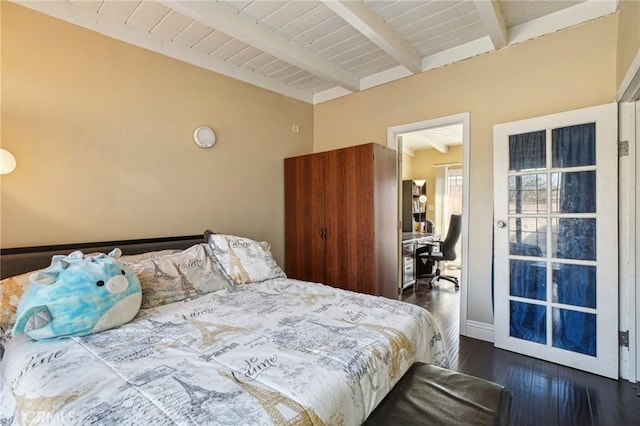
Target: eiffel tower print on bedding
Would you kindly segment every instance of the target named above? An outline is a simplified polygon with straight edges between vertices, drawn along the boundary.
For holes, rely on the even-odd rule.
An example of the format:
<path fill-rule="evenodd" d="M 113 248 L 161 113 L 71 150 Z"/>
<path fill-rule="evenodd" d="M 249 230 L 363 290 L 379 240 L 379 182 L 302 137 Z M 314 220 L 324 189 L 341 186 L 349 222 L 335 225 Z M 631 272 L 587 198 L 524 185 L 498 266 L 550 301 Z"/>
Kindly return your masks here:
<path fill-rule="evenodd" d="M 397 301 L 285 278 L 274 279 L 226 288 L 176 302 L 141 310 L 135 320 L 118 328 L 87 336 L 47 342 L 32 341 L 25 336 L 8 338 L 1 364 L 0 399 L 0 424 L 61 424 L 238 425 L 243 424 L 360 425 L 415 360 L 447 367 L 448 363 L 445 345 L 431 315 L 420 307 Z"/>

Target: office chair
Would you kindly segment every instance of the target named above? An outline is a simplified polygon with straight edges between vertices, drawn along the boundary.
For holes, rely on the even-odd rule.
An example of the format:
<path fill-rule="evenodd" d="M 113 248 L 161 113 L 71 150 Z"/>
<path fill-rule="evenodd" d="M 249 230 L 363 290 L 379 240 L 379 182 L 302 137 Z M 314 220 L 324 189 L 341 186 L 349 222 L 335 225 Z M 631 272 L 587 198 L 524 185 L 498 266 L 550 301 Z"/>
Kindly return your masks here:
<path fill-rule="evenodd" d="M 439 266 L 441 261 L 451 261 L 456 259 L 456 254 L 455 247 L 460 236 L 461 230 L 461 215 L 451 215 L 446 237 L 443 241 L 437 241 L 433 243 L 434 249 L 422 252 L 417 256 L 433 264 L 434 262 L 436 268 L 435 273 L 427 274 L 417 278 L 430 278 L 429 284 L 430 288 L 441 279 L 452 282 L 455 286 L 455 290 L 459 290 L 459 281 L 457 277 L 446 275 L 442 275 Z"/>

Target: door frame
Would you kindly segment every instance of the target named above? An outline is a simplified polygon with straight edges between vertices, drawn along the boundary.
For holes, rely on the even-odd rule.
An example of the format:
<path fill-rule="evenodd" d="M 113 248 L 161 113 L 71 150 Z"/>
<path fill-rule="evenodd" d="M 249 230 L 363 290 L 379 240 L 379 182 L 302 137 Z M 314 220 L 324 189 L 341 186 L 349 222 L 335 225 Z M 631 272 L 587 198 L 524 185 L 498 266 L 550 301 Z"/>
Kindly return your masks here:
<path fill-rule="evenodd" d="M 464 112 L 459 114 L 389 127 L 387 129 L 387 146 L 396 151 L 396 154 L 399 158 L 397 164 L 402 165 L 402 151 L 397 149 L 397 141 L 400 136 L 405 133 L 431 128 L 457 124 L 463 124 L 463 199 L 461 235 L 462 243 L 461 266 L 460 289 L 460 335 L 467 336 L 467 322 L 468 270 L 469 240 L 468 236 L 469 210 L 469 144 L 470 112 Z M 401 243 L 401 233 L 402 229 L 400 225 L 399 230 L 399 236 L 398 253 L 401 253 L 402 248 Z M 399 192 L 401 193 L 402 184 L 399 184 Z M 401 176 L 402 171 L 400 169 L 397 174 Z"/>
<path fill-rule="evenodd" d="M 623 155 L 618 157 L 619 177 L 619 313 L 619 330 L 629 332 L 628 347 L 620 346 L 620 377 L 633 382 L 640 381 L 640 371 L 637 358 L 640 348 L 640 343 L 638 339 L 638 331 L 640 327 L 640 318 L 636 318 L 636 312 L 640 312 L 640 301 L 638 297 L 640 293 L 640 269 L 635 266 L 640 260 L 640 254 L 636 249 L 640 244 L 640 236 L 637 232 L 636 218 L 640 216 L 640 205 L 636 201 L 636 189 L 640 184 L 640 177 L 636 173 L 636 165 L 640 159 L 640 153 L 636 148 L 636 143 L 640 136 L 640 102 L 619 102 L 619 141 L 628 141 L 628 155 Z"/>
<path fill-rule="evenodd" d="M 629 348 L 620 347 L 620 376 L 632 382 L 640 382 L 640 314 L 640 273 L 640 268 L 635 266 L 640 260 L 640 237 L 637 222 L 640 217 L 640 204 L 636 199 L 636 188 L 640 188 L 640 173 L 636 172 L 640 159 L 640 150 L 636 149 L 636 144 L 640 137 L 640 49 L 638 49 L 622 80 L 619 84 L 616 94 L 616 100 L 619 104 L 619 141 L 627 141 L 629 149 L 628 157 L 619 157 L 620 177 L 619 195 L 621 202 L 619 206 L 620 224 L 620 257 L 619 261 L 620 281 L 620 329 L 629 331 Z M 630 299 L 628 304 L 623 300 L 625 296 Z M 623 219 L 626 215 L 628 222 Z M 624 202 L 626 196 L 628 202 Z"/>

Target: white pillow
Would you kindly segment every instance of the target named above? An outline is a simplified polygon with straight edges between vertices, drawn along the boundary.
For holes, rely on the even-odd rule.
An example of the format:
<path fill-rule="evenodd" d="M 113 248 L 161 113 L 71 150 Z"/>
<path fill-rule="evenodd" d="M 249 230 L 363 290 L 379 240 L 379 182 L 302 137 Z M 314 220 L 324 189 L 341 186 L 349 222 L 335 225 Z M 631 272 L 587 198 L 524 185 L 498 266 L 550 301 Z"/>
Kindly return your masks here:
<path fill-rule="evenodd" d="M 157 256 L 127 264 L 137 275 L 140 280 L 142 289 L 142 308 L 149 308 L 174 302 L 231 287 L 232 284 L 216 260 L 210 257 L 205 250 L 205 244 L 197 244 L 185 250 L 176 253 Z"/>
<path fill-rule="evenodd" d="M 275 262 L 270 251 L 270 245 L 265 242 L 259 242 L 246 238 L 230 235 L 208 233 L 206 237 L 208 245 L 211 255 L 215 257 L 230 279 L 236 284 L 242 284 L 254 282 L 260 282 L 268 279 L 286 277 L 285 273 L 282 270 Z"/>

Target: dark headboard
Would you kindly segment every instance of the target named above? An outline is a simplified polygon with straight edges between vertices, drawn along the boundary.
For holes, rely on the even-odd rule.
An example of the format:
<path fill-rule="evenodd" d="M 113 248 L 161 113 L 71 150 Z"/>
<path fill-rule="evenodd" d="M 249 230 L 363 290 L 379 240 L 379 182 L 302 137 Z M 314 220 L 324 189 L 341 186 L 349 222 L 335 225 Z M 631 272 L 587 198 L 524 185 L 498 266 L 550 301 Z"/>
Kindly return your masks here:
<path fill-rule="evenodd" d="M 138 254 L 151 251 L 170 249 L 185 249 L 194 245 L 204 242 L 204 235 L 196 235 L 146 239 L 111 241 L 88 243 L 70 244 L 0 249 L 0 279 L 47 267 L 50 265 L 52 256 L 58 254 L 68 254 L 75 250 L 81 250 L 85 253 L 96 252 L 108 253 L 116 247 L 121 249 L 124 255 Z"/>

